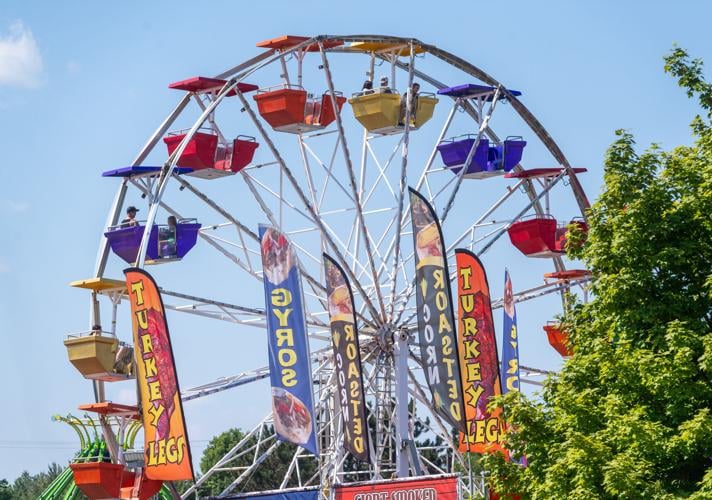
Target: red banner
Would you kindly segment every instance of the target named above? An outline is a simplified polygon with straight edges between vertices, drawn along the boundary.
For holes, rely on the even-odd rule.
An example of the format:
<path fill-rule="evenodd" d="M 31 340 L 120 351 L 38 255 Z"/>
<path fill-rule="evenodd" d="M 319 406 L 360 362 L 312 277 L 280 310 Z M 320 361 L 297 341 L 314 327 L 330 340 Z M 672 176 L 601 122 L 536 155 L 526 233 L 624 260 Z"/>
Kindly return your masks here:
<path fill-rule="evenodd" d="M 145 446 L 144 451 L 147 478 L 161 480 L 193 480 L 192 462 L 169 333 L 161 297 L 155 282 L 149 274 L 137 267 L 125 270 L 129 300 L 131 305 L 135 354 L 138 366 L 137 379 L 140 393 Z"/>
<path fill-rule="evenodd" d="M 339 485 L 335 486 L 335 500 L 458 500 L 458 477 L 454 476 L 443 476 L 427 477 L 416 479 L 399 479 L 376 482 L 369 482 Z"/>
<path fill-rule="evenodd" d="M 501 395 L 501 387 L 496 339 L 488 284 L 484 268 L 478 258 L 467 250 L 457 248 L 456 253 L 458 284 L 458 348 L 462 386 L 465 398 L 465 412 L 467 432 L 460 434 L 460 451 L 466 452 L 483 453 L 498 451 L 506 453 L 501 443 L 505 429 L 504 421 L 499 408 L 492 412 L 488 411 L 487 407 L 492 397 Z"/>

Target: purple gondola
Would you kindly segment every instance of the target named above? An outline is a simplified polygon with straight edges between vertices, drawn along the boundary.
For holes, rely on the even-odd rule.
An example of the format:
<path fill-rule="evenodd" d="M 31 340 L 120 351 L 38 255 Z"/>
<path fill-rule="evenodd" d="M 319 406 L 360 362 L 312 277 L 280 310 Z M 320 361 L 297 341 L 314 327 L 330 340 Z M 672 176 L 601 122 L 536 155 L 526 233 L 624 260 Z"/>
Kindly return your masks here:
<path fill-rule="evenodd" d="M 500 171 L 509 172 L 521 161 L 523 154 L 523 150 L 527 143 L 519 136 L 507 137 L 501 145 L 490 146 L 488 156 L 488 165 L 487 170 L 491 172 Z"/>
<path fill-rule="evenodd" d="M 501 145 L 490 145 L 488 139 L 482 137 L 464 177 L 480 179 L 502 174 L 511 171 L 521 160 L 526 142 L 520 137 L 508 137 Z M 459 174 L 476 139 L 476 135 L 468 134 L 443 141 L 437 147 L 446 166 L 455 174 Z"/>
<path fill-rule="evenodd" d="M 148 247 L 146 251 L 146 264 L 155 264 L 182 259 L 195 245 L 201 225 L 193 219 L 183 219 L 176 224 L 174 244 L 166 244 L 163 238 L 159 242 L 159 231 L 167 228 L 169 226 L 153 225 L 149 238 Z M 126 227 L 117 226 L 104 233 L 113 252 L 126 262 L 132 265 L 136 261 L 145 226 L 136 226 Z M 167 247 L 171 252 L 166 252 Z"/>
<path fill-rule="evenodd" d="M 450 168 L 456 175 L 461 171 L 469 153 L 476 140 L 476 135 L 471 134 L 467 134 L 443 141 L 437 147 L 446 166 Z M 489 143 L 488 139 L 483 137 L 480 141 L 465 175 L 470 175 L 485 171 L 487 170 Z"/>

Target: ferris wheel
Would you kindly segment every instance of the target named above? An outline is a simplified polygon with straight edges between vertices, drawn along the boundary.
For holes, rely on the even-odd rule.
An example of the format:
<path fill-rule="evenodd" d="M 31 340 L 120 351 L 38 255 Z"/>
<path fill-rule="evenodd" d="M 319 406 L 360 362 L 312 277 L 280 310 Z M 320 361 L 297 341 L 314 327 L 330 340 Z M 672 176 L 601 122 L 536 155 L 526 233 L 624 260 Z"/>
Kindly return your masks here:
<path fill-rule="evenodd" d="M 454 248 L 463 247 L 480 256 L 507 252 L 510 267 L 539 265 L 546 278 L 514 292 L 517 303 L 587 286 L 588 272 L 566 268 L 565 241 L 571 222 L 586 230 L 587 198 L 568 159 L 520 98 L 522 93 L 503 84 L 473 64 L 438 47 L 410 38 L 368 35 L 331 36 L 285 36 L 257 43 L 257 55 L 213 77 L 193 77 L 169 85 L 183 96 L 173 111 L 164 119 L 129 166 L 103 172 L 120 183 L 101 240 L 94 275 L 73 285 L 91 290 L 91 337 L 82 334 L 67 340 L 67 348 L 102 337 L 115 354 L 117 345 L 131 349 L 117 339 L 115 328 L 102 328 L 99 296 L 108 297 L 114 326 L 117 305 L 126 297 L 125 285 L 104 275 L 111 258 L 141 267 L 157 265 L 179 268 L 189 262 L 197 245 L 215 250 L 206 279 L 219 280 L 224 268 L 238 274 L 242 302 L 196 293 L 187 282 L 185 290 L 160 289 L 167 310 L 195 316 L 202 321 L 225 321 L 243 328 L 266 328 L 259 223 L 267 223 L 287 238 L 294 249 L 303 285 L 305 317 L 310 343 L 318 455 L 298 447 L 280 484 L 321 485 L 360 480 L 467 471 L 470 465 L 453 441 L 450 425 L 434 412 L 417 346 L 415 259 L 407 188 L 419 191 L 435 210 L 442 228 L 447 260 L 454 264 Z M 348 468 L 336 392 L 323 257 L 324 252 L 342 268 L 353 289 L 359 332 L 364 394 L 373 428 L 370 464 Z M 215 472 L 246 453 L 254 458 L 222 495 L 230 495 L 280 446 L 269 407 L 263 419 L 182 497 L 187 497 Z M 268 366 L 245 366 L 241 372 L 227 376 L 181 391 L 183 403 L 270 377 Z M 74 365 L 93 382 L 96 402 L 105 401 L 104 385 L 133 377 L 112 359 L 82 365 L 77 357 Z M 449 467 L 431 463 L 417 446 L 413 434 L 415 424 L 441 439 Z M 122 220 L 128 200 L 144 199 L 145 221 Z M 553 323 L 547 330 L 552 343 L 566 355 L 565 332 Z M 535 383 L 545 372 L 529 366 L 523 354 L 522 381 Z M 482 490 L 479 479 L 463 473 L 460 480 L 468 491 Z M 121 441 L 122 428 L 103 427 L 109 444 Z M 99 411 L 127 416 L 131 411 L 119 406 Z M 557 203 L 566 198 L 570 214 L 556 214 Z M 318 472 L 307 477 L 300 469 L 309 460 Z M 148 157 L 161 158 L 162 166 L 145 166 Z M 503 307 L 501 298 L 492 307 Z"/>

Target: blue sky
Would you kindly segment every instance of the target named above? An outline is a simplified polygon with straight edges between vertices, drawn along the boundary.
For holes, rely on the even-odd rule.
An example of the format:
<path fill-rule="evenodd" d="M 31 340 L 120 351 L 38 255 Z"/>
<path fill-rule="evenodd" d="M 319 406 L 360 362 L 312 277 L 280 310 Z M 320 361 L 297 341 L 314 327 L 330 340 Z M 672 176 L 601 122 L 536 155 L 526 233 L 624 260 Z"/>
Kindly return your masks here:
<path fill-rule="evenodd" d="M 656 141 L 666 148 L 690 141 L 689 123 L 696 109 L 662 70 L 662 56 L 676 43 L 712 64 L 712 43 L 707 33 L 711 9 L 706 2 L 652 2 L 510 1 L 495 9 L 492 2 L 469 2 L 463 11 L 458 4 L 423 2 L 351 3 L 274 1 L 267 4 L 222 1 L 206 2 L 101 2 L 29 2 L 5 0 L 0 16 L 0 115 L 2 119 L 0 178 L 0 215 L 5 224 L 0 252 L 0 335 L 4 346 L 0 374 L 3 402 L 0 430 L 0 478 L 14 479 L 23 470 L 38 472 L 53 460 L 65 464 L 77 447 L 72 432 L 49 419 L 55 413 L 65 414 L 91 399 L 90 387 L 67 362 L 62 341 L 66 333 L 87 327 L 88 297 L 66 284 L 92 274 L 97 245 L 116 184 L 99 176 L 101 171 L 127 164 L 179 98 L 166 84 L 189 76 L 216 74 L 256 54 L 255 42 L 283 34 L 341 34 L 376 33 L 411 36 L 439 46 L 477 64 L 511 88 L 524 91 L 523 100 L 548 129 L 574 164 L 589 167 L 581 182 L 592 200 L 601 189 L 603 155 L 617 128 L 631 129 L 641 146 Z M 182 383 L 185 387 L 262 365 L 240 356 L 243 349 L 263 356 L 264 339 L 254 331 L 238 332 L 223 324 L 204 332 L 205 323 L 176 317 L 171 324 Z M 241 389 L 185 406 L 196 456 L 209 438 L 232 425 L 249 426 L 266 410 L 266 386 L 248 390 Z M 520 333 L 529 329 L 531 350 L 522 352 L 523 362 L 554 369 L 559 361 L 547 346 L 541 347 L 541 317 L 520 308 Z M 528 262 L 522 259 L 509 264 L 515 284 L 535 279 Z M 240 283 L 226 281 L 214 284 L 216 295 L 228 299 Z M 180 282 L 181 268 L 162 266 L 161 280 Z M 502 264 L 493 260 L 491 281 L 501 289 Z M 211 263 L 194 258 L 192 274 Z M 360 84 L 362 68 L 357 68 L 353 86 Z"/>

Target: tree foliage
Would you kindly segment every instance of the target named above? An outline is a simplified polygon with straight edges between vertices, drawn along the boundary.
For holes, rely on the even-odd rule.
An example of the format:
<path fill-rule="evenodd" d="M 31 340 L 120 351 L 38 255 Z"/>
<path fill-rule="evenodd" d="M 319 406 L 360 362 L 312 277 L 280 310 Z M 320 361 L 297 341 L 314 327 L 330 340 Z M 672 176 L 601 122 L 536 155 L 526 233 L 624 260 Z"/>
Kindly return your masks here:
<path fill-rule="evenodd" d="M 5 478 L 0 481 L 0 500 L 12 500 L 12 487 Z"/>
<path fill-rule="evenodd" d="M 692 121 L 694 144 L 663 151 L 655 145 L 638 154 L 632 134 L 620 130 L 605 157 L 604 192 L 590 210 L 588 240 L 581 249 L 570 248 L 570 253 L 584 261 L 594 274 L 592 302 L 572 305 L 566 315 L 564 324 L 571 335 L 574 352 L 557 377 L 547 381 L 540 400 L 531 401 L 514 392 L 499 400 L 514 430 L 507 437 L 510 448 L 526 455 L 530 465 L 525 470 L 494 455 L 485 459 L 493 487 L 501 493 L 521 493 L 530 498 L 712 498 L 712 228 L 712 86 L 704 79 L 702 61 L 692 60 L 684 50 L 676 47 L 665 59 L 665 71 L 674 76 L 689 96 L 697 99 L 704 114 Z"/>
<path fill-rule="evenodd" d="M 0 480 L 0 500 L 10 499 L 15 500 L 36 500 L 41 494 L 64 469 L 58 463 L 51 463 L 48 467 L 46 472 L 42 472 L 32 475 L 25 471 L 15 480 L 12 486 L 5 480 Z"/>

